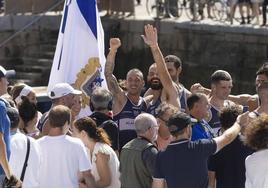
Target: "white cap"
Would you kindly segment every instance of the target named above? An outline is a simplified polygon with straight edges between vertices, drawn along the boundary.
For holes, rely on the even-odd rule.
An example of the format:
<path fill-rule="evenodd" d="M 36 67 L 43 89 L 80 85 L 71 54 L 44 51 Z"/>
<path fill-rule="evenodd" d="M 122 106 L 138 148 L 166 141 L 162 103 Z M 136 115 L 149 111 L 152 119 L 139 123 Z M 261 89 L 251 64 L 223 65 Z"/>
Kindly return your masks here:
<path fill-rule="evenodd" d="M 6 70 L 4 67 L 0 66 L 0 78 L 5 77 L 9 78 L 10 77 L 14 76 L 16 72 L 14 71 L 16 70 Z"/>
<path fill-rule="evenodd" d="M 55 85 L 54 86 L 48 93 L 49 98 L 54 99 L 59 98 L 65 96 L 69 94 L 79 95 L 83 93 L 82 92 L 73 88 L 70 84 L 66 83 L 59 83 Z"/>

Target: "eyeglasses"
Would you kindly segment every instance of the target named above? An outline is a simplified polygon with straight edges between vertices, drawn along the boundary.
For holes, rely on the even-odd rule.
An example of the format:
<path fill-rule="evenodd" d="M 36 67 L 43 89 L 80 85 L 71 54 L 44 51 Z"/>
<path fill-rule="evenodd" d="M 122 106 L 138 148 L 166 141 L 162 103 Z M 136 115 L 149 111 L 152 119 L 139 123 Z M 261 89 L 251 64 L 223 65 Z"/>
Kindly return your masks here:
<path fill-rule="evenodd" d="M 155 125 L 150 127 L 155 128 L 157 128 L 158 130 L 159 126 L 160 125 Z"/>
<path fill-rule="evenodd" d="M 149 126 L 148 130 L 152 128 L 159 129 L 159 126 L 158 125 L 154 125 L 150 127 Z"/>

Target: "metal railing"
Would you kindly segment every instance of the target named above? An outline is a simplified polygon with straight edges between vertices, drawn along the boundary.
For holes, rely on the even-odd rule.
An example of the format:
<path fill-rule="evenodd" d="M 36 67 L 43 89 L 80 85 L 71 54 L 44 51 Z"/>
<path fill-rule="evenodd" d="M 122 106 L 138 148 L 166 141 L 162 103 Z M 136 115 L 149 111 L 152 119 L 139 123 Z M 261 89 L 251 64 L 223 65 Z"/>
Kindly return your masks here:
<path fill-rule="evenodd" d="M 42 13 L 38 14 L 38 16 L 32 20 L 27 24 L 13 34 L 9 37 L 4 40 L 0 43 L 0 48 L 4 47 L 6 44 L 17 36 L 30 27 L 44 17 L 47 12 L 51 12 L 52 11 L 62 4 L 65 0 L 61 0 L 57 2 Z"/>

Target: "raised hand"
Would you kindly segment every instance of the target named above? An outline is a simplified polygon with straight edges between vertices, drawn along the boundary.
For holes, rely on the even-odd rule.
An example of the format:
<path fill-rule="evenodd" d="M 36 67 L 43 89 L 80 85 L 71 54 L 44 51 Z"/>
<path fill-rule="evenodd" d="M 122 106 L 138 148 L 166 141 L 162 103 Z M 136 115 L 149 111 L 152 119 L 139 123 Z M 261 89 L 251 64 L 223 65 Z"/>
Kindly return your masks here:
<path fill-rule="evenodd" d="M 239 123 L 241 127 L 244 127 L 248 125 L 250 120 L 249 116 L 249 112 L 246 112 L 238 116 L 236 121 L 238 122 L 236 123 Z"/>
<path fill-rule="evenodd" d="M 201 93 L 204 93 L 204 88 L 200 83 L 196 83 L 192 85 L 190 89 L 191 92 L 194 93 L 199 93 L 197 92 Z"/>
<path fill-rule="evenodd" d="M 110 49 L 112 50 L 116 50 L 121 46 L 121 42 L 119 38 L 111 38 L 110 41 Z"/>
<path fill-rule="evenodd" d="M 151 47 L 159 46 L 158 45 L 158 41 L 157 43 L 158 39 L 157 34 L 157 29 L 152 26 L 153 25 L 148 24 L 144 26 L 145 35 L 141 35 L 145 43 Z"/>

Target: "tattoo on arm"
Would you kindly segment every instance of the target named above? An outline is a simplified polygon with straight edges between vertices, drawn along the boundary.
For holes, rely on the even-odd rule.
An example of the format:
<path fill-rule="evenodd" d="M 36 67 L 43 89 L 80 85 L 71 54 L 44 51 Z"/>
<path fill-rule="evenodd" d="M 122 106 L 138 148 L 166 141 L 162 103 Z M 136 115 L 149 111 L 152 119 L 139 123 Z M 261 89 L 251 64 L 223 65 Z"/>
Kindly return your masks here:
<path fill-rule="evenodd" d="M 110 51 L 107 57 L 107 60 L 105 66 L 105 70 L 104 72 L 108 87 L 109 90 L 115 95 L 119 93 L 123 92 L 118 83 L 116 78 L 113 74 L 115 63 L 115 58 L 116 52 L 114 51 Z"/>
<path fill-rule="evenodd" d="M 117 81 L 117 80 L 114 75 L 112 75 L 107 82 L 109 89 L 114 95 L 123 92 Z"/>

